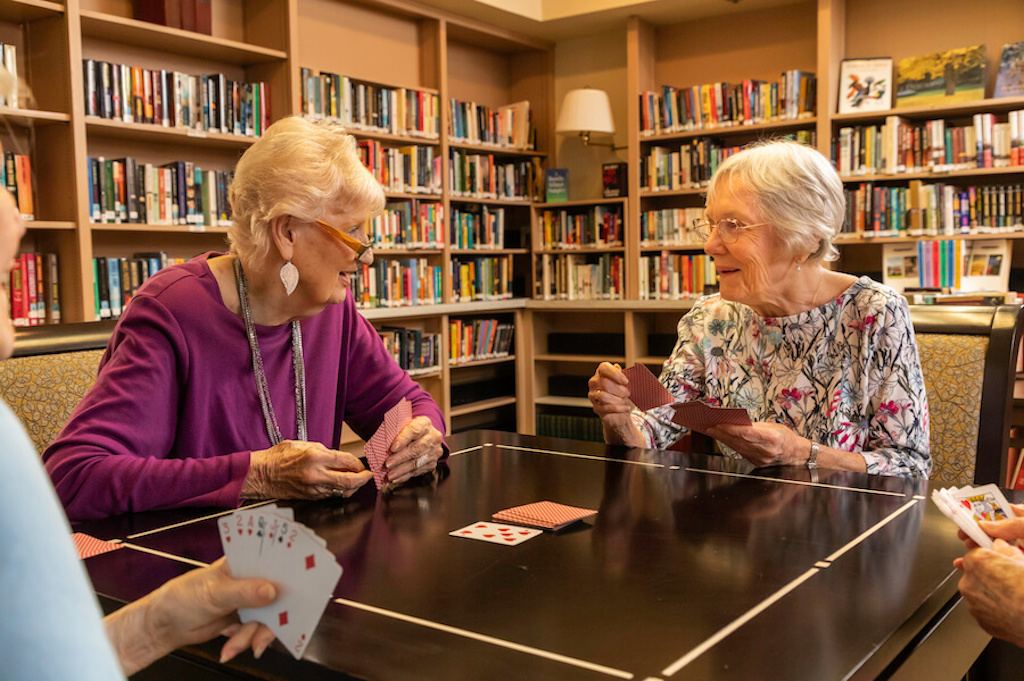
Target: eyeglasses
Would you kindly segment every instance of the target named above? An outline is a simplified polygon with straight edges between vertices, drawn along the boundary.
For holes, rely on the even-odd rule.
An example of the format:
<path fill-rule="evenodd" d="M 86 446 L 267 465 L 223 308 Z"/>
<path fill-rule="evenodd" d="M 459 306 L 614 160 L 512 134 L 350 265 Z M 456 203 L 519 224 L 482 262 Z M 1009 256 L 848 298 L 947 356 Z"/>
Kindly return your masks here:
<path fill-rule="evenodd" d="M 356 253 L 357 259 L 361 259 L 365 253 L 373 247 L 373 240 L 371 239 L 365 243 L 361 242 L 348 234 L 337 229 L 325 222 L 319 219 L 315 221 L 317 225 L 323 231 L 338 240 L 351 249 Z"/>
<path fill-rule="evenodd" d="M 717 232 L 718 236 L 721 241 L 726 244 L 731 244 L 736 242 L 739 236 L 739 231 L 764 224 L 766 223 L 762 223 L 744 224 L 734 218 L 724 218 L 717 221 L 712 221 L 706 218 L 700 219 L 693 219 L 692 224 L 699 238 L 705 242 L 710 239 L 713 227 Z"/>

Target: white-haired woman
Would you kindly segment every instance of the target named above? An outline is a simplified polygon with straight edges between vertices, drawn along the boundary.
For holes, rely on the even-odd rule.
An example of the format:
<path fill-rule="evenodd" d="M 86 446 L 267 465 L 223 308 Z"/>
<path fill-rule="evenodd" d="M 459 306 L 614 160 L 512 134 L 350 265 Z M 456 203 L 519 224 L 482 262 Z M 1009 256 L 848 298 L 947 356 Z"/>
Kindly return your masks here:
<path fill-rule="evenodd" d="M 373 262 L 363 225 L 368 216 L 384 208 L 383 190 L 359 161 L 354 139 L 335 126 L 286 117 L 268 128 L 239 160 L 229 194 L 233 213 L 227 254 L 210 253 L 154 274 L 132 299 L 113 333 L 95 383 L 55 442 L 44 453 L 44 462 L 71 519 L 183 506 L 235 506 L 244 498 L 318 498 L 351 494 L 373 476 L 353 454 L 335 450 L 344 421 L 366 440 L 381 425 L 384 413 L 404 397 L 412 402 L 413 421 L 397 436 L 386 463 L 388 481 L 394 485 L 433 470 L 443 451 L 443 416 L 432 398 L 395 364 L 370 324 L 358 314 L 348 288 L 361 263 Z"/>
<path fill-rule="evenodd" d="M 842 182 L 827 160 L 816 150 L 791 141 L 756 145 L 726 159 L 713 177 L 707 192 L 706 219 L 694 223 L 717 270 L 721 293 L 699 299 L 678 324 L 678 341 L 659 379 L 678 401 L 703 400 L 713 405 L 747 408 L 753 422 L 750 426 L 723 424 L 709 428 L 706 433 L 756 465 L 805 465 L 889 475 L 926 477 L 930 470 L 928 410 L 916 342 L 905 298 L 877 282 L 826 269 L 822 264 L 838 255 L 832 241 L 842 226 L 845 209 Z M 641 413 L 630 404 L 628 380 L 618 366 L 603 362 L 589 382 L 589 399 L 602 421 L 607 442 L 665 449 L 686 432 L 672 420 L 669 406 Z"/>

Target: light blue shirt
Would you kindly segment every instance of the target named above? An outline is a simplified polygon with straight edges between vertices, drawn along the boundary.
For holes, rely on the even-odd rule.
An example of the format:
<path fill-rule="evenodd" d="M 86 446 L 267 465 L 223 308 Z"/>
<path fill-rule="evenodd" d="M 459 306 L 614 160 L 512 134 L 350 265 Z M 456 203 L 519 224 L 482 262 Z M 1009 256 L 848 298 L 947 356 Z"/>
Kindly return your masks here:
<path fill-rule="evenodd" d="M 11 681 L 109 681 L 125 679 L 106 635 L 99 607 L 70 537 L 71 530 L 31 441 L 8 406 L 0 401 L 0 531 L 0 677 Z"/>

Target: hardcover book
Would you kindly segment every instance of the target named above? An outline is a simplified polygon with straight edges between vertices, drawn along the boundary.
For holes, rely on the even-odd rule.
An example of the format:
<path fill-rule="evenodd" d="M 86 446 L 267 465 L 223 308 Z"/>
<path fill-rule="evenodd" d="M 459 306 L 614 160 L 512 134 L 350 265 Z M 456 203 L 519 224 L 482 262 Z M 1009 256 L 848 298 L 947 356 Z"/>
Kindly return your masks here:
<path fill-rule="evenodd" d="M 615 198 L 626 196 L 627 192 L 627 163 L 609 163 L 603 165 L 603 171 L 602 175 L 603 185 L 603 194 L 604 198 Z"/>
<path fill-rule="evenodd" d="M 1017 42 L 1004 45 L 1002 51 L 994 94 L 995 98 L 1024 96 L 1024 42 Z"/>
<path fill-rule="evenodd" d="M 983 99 L 986 69 L 985 44 L 968 47 L 953 49 L 938 53 L 901 59 L 897 68 L 897 108 L 941 105 Z"/>
<path fill-rule="evenodd" d="M 563 203 L 568 201 L 568 169 L 562 168 L 558 169 L 550 169 L 546 171 L 546 201 L 549 203 Z"/>
<path fill-rule="evenodd" d="M 840 66 L 838 114 L 882 111 L 892 108 L 892 71 L 893 63 L 891 57 L 867 59 L 844 59 Z"/>

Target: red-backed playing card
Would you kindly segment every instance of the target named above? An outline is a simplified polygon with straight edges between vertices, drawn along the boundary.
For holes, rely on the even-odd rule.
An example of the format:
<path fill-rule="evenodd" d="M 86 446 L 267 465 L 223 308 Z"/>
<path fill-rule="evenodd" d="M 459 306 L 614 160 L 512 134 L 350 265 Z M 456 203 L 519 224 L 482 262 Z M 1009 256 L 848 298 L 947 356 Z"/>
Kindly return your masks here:
<path fill-rule="evenodd" d="M 676 423 L 697 432 L 705 433 L 709 427 L 720 424 L 751 425 L 748 412 L 742 408 L 732 408 L 711 406 L 702 401 L 693 401 L 689 402 L 673 404 L 674 414 L 672 420 Z"/>
<path fill-rule="evenodd" d="M 404 396 L 398 403 L 385 413 L 382 425 L 366 444 L 364 448 L 364 453 L 370 466 L 378 492 L 385 486 L 386 471 L 384 464 L 389 454 L 390 448 L 396 437 L 412 419 L 411 404 Z"/>
<path fill-rule="evenodd" d="M 540 527 L 546 529 L 557 530 L 575 522 L 596 515 L 595 510 L 570 506 L 548 501 L 542 501 L 502 510 L 492 515 L 495 520 L 516 523 L 533 527 Z"/>
<path fill-rule="evenodd" d="M 672 394 L 663 386 L 649 369 L 644 364 L 636 364 L 622 371 L 629 381 L 630 399 L 639 410 L 645 411 L 674 402 Z"/>
<path fill-rule="evenodd" d="M 84 559 L 97 555 L 118 549 L 123 548 L 121 544 L 98 539 L 89 535 L 83 533 L 75 532 L 72 536 L 79 558 Z"/>

